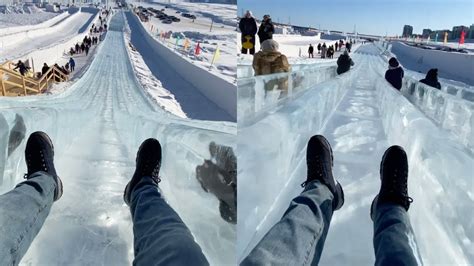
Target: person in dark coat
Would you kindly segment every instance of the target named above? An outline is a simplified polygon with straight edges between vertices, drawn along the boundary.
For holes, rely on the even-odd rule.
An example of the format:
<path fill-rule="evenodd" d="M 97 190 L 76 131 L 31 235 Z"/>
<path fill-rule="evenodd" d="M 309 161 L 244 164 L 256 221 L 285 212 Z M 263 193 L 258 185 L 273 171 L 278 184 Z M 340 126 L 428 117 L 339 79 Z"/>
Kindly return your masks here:
<path fill-rule="evenodd" d="M 335 45 L 335 51 L 338 51 L 338 43 L 336 40 Z"/>
<path fill-rule="evenodd" d="M 349 53 L 351 52 L 352 44 L 353 43 L 349 42 L 347 43 L 346 44 L 346 48 Z"/>
<path fill-rule="evenodd" d="M 318 43 L 317 50 L 318 48 L 318 54 L 320 54 L 321 48 L 321 43 Z"/>
<path fill-rule="evenodd" d="M 433 68 L 428 71 L 425 78 L 421 80 L 420 81 L 420 82 L 430 86 L 438 89 L 441 90 L 441 85 L 438 80 L 438 70 L 437 68 Z"/>
<path fill-rule="evenodd" d="M 23 76 L 27 73 L 30 68 L 25 65 L 20 59 L 17 64 L 15 66 L 14 70 L 18 69 L 21 75 Z"/>
<path fill-rule="evenodd" d="M 49 68 L 49 67 L 45 62 L 42 68 L 41 73 L 43 75 L 44 75 L 48 72 Z"/>
<path fill-rule="evenodd" d="M 89 50 L 89 46 L 87 45 L 85 47 L 85 51 L 87 57 Z"/>
<path fill-rule="evenodd" d="M 73 72 L 75 68 L 75 62 L 73 58 L 71 57 L 69 61 L 69 64 L 71 72 Z"/>
<path fill-rule="evenodd" d="M 354 65 L 354 63 L 350 57 L 347 51 L 347 50 L 341 55 L 340 55 L 337 61 L 337 66 L 338 64 L 337 70 L 337 74 L 339 75 L 346 72 L 350 70 L 350 67 Z"/>
<path fill-rule="evenodd" d="M 385 78 L 392 86 L 398 90 L 402 89 L 402 80 L 404 76 L 404 72 L 402 68 L 399 64 L 399 63 L 395 57 L 392 57 L 389 61 L 389 68 L 386 72 L 385 74 Z"/>
<path fill-rule="evenodd" d="M 314 47 L 310 44 L 308 49 L 308 53 L 310 58 L 314 58 L 314 53 L 313 55 L 314 51 Z"/>
<path fill-rule="evenodd" d="M 247 54 L 247 50 L 252 56 L 255 52 L 255 36 L 257 32 L 257 23 L 251 12 L 248 9 L 244 17 L 240 20 L 239 24 L 239 28 L 241 32 L 241 38 L 242 48 L 241 50 L 242 54 Z"/>
<path fill-rule="evenodd" d="M 258 33 L 260 44 L 264 42 L 265 40 L 272 39 L 274 31 L 274 26 L 271 20 L 270 15 L 264 15 L 262 22 L 259 28 Z"/>

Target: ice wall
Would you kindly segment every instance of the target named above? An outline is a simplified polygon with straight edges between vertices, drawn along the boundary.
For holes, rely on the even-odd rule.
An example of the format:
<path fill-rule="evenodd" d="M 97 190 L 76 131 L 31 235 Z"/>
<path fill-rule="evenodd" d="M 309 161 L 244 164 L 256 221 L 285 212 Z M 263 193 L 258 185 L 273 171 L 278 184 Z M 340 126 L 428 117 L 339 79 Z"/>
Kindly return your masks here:
<path fill-rule="evenodd" d="M 403 81 L 402 93 L 426 115 L 431 119 L 439 126 L 447 130 L 456 136 L 460 142 L 474 152 L 474 103 L 461 97 L 470 97 L 472 94 L 461 93 L 468 90 L 457 89 L 453 86 L 447 87 L 457 91 L 455 95 L 452 95 L 421 83 L 412 78 L 405 77 Z"/>
<path fill-rule="evenodd" d="M 409 193 L 415 202 L 409 212 L 416 238 L 423 241 L 417 241 L 425 265 L 467 265 L 474 261 L 474 255 L 472 243 L 474 229 L 472 207 L 474 203 L 473 190 L 474 158 L 466 149 L 451 138 L 444 130 L 439 128 L 429 119 L 381 78 L 377 83 L 378 95 L 382 120 L 389 142 L 398 144 L 404 147 L 409 155 Z"/>
<path fill-rule="evenodd" d="M 237 255 L 239 262 L 243 259 L 263 236 L 273 224 L 282 214 L 283 206 L 288 206 L 288 200 L 300 186 L 303 169 L 300 164 L 304 159 L 305 147 L 310 136 L 322 131 L 328 119 L 334 111 L 349 88 L 350 81 L 355 72 L 351 71 L 320 84 L 312 89 L 302 91 L 290 100 L 281 103 L 273 107 L 270 111 L 261 113 L 262 117 L 257 122 L 248 124 L 242 122 L 239 115 L 239 122 L 237 139 L 238 175 L 239 179 L 238 186 L 239 199 L 238 210 L 238 217 L 246 217 L 239 220 L 237 227 Z"/>
<path fill-rule="evenodd" d="M 239 123 L 246 123 L 247 121 L 256 119 L 266 110 L 273 108 L 279 103 L 293 97 L 294 95 L 313 87 L 318 84 L 328 80 L 336 76 L 336 65 L 315 65 L 298 65 L 288 73 L 282 73 L 245 78 L 238 78 L 238 111 Z M 287 90 L 287 94 L 281 90 Z M 275 88 L 272 90 L 269 88 Z"/>

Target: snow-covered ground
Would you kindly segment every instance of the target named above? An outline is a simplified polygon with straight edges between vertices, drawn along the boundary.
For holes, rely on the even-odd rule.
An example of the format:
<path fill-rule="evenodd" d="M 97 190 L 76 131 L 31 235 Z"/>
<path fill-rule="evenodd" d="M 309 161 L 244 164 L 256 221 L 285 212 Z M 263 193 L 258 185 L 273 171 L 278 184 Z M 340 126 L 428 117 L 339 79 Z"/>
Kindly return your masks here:
<path fill-rule="evenodd" d="M 9 27 L 27 25 L 33 25 L 41 23 L 50 19 L 60 14 L 55 12 L 46 12 L 44 9 L 40 9 L 34 6 L 23 6 L 19 7 L 10 7 L 3 11 L 5 12 L 0 12 L 0 28 L 4 28 Z"/>
<path fill-rule="evenodd" d="M 340 51 L 336 51 L 332 59 L 326 58 L 322 59 L 320 54 L 318 54 L 317 46 L 319 43 L 324 44 L 328 47 L 335 44 L 337 42 L 332 38 L 324 39 L 324 34 L 322 40 L 312 36 L 292 35 L 274 34 L 273 39 L 279 43 L 279 51 L 286 55 L 290 64 L 292 65 L 303 64 L 336 64 L 337 58 L 345 50 L 344 46 Z M 238 65 L 251 65 L 254 56 L 241 54 L 239 52 L 238 61 Z M 312 44 L 314 48 L 314 58 L 308 58 L 308 52 L 309 44 Z M 352 53 L 359 47 L 358 43 L 352 45 Z M 256 43 L 256 51 L 260 50 L 260 45 L 258 41 Z M 238 46 L 240 52 L 241 44 L 239 41 Z"/>
<path fill-rule="evenodd" d="M 195 176 L 196 166 L 210 158 L 209 145 L 211 141 L 235 148 L 236 123 L 204 121 L 180 118 L 166 111 L 155 103 L 143 89 L 139 82 L 141 72 L 136 75 L 134 67 L 140 65 L 138 58 L 135 64 L 130 63 L 123 30 L 126 22 L 121 12 L 112 18 L 106 39 L 98 48 L 97 53 L 86 73 L 64 92 L 59 94 L 12 98 L 0 97 L 0 120 L 6 121 L 9 126 L 0 128 L 0 157 L 7 154 L 10 130 L 14 125 L 15 117 L 21 117 L 26 127 L 26 136 L 37 130 L 45 131 L 51 136 L 55 147 L 55 165 L 64 183 L 64 195 L 53 207 L 43 227 L 23 259 L 20 265 L 130 265 L 133 259 L 133 238 L 130 212 L 122 198 L 124 188 L 134 171 L 136 151 L 143 140 L 150 137 L 159 139 L 163 147 L 163 157 L 160 186 L 166 199 L 187 225 L 209 261 L 213 265 L 233 264 L 235 260 L 236 227 L 224 221 L 219 215 L 219 202 L 213 195 L 203 191 Z M 26 169 L 23 152 L 27 140 L 23 139 L 19 147 L 5 160 L 0 161 L 0 193 L 4 193 L 23 180 L 22 176 Z"/>
<path fill-rule="evenodd" d="M 474 238 L 473 188 L 474 156 L 466 144 L 427 117 L 418 106 L 414 105 L 385 81 L 382 75 L 387 67 L 377 48 L 372 44 L 362 46 L 352 55 L 355 65 L 349 72 L 316 85 L 277 102 L 271 109 L 263 109 L 256 118 L 238 125 L 238 191 L 239 195 L 237 236 L 237 257 L 240 262 L 267 232 L 281 217 L 292 199 L 302 191 L 300 184 L 306 179 L 306 167 L 305 158 L 307 141 L 313 134 L 323 134 L 329 139 L 334 152 L 334 174 L 343 186 L 345 194 L 345 205 L 338 211 L 334 213 L 320 264 L 325 265 L 370 265 L 374 263 L 374 253 L 372 243 L 373 229 L 369 214 L 371 202 L 377 193 L 380 185 L 379 169 L 381 157 L 387 147 L 397 144 L 403 146 L 407 152 L 409 160 L 409 193 L 414 201 L 408 213 L 415 233 L 417 247 L 425 265 L 471 265 L 474 261 L 473 244 Z M 461 116 L 447 116 L 447 123 L 457 123 Z M 472 126 L 472 109 L 470 119 L 464 120 Z M 473 138 L 472 131 L 463 131 Z"/>
<path fill-rule="evenodd" d="M 142 6 L 146 8 L 153 7 L 159 10 L 164 9 L 166 14 L 178 17 L 182 21 L 169 24 L 164 24 L 158 18 L 152 17 L 149 22 L 143 23 L 148 32 L 157 40 L 166 44 L 191 62 L 230 82 L 235 84 L 236 72 L 236 60 L 235 56 L 237 47 L 236 32 L 237 23 L 235 18 L 237 10 L 237 5 L 194 3 L 187 3 L 185 2 L 168 4 L 167 2 L 130 2 L 135 7 Z M 162 32 L 168 32 L 170 31 L 174 33 L 171 39 L 160 39 L 158 35 Z M 211 67 L 212 58 L 218 46 L 220 51 L 220 56 Z M 180 16 L 182 12 L 193 14 L 198 18 L 194 20 Z M 196 56 L 194 53 L 196 44 L 199 43 L 201 48 L 201 54 Z M 184 51 L 184 38 L 190 39 L 190 46 Z M 176 46 L 176 36 L 180 36 L 181 39 Z"/>

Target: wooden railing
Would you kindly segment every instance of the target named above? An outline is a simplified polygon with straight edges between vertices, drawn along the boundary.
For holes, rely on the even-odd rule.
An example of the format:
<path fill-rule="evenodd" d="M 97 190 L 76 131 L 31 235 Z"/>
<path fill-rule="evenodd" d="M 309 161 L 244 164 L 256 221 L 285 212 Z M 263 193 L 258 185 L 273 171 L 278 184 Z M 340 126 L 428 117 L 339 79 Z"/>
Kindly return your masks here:
<path fill-rule="evenodd" d="M 63 82 L 68 80 L 68 75 L 62 72 L 62 70 L 52 65 L 47 72 L 38 79 L 30 77 L 26 77 L 13 70 L 14 63 L 8 61 L 0 65 L 1 88 L 3 96 L 7 96 L 7 91 L 11 90 L 15 88 L 21 88 L 25 96 L 30 92 L 34 94 L 44 92 L 49 86 L 55 82 Z"/>

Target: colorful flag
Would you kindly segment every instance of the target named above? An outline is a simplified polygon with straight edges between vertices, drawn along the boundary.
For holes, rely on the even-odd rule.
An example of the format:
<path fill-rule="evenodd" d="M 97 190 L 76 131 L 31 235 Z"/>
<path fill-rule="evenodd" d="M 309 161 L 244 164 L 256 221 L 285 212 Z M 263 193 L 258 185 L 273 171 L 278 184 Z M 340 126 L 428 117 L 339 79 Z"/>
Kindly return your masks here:
<path fill-rule="evenodd" d="M 184 42 L 184 49 L 185 51 L 188 50 L 189 46 L 190 46 L 190 42 L 188 38 L 186 38 Z"/>
<path fill-rule="evenodd" d="M 446 31 L 444 34 L 444 39 L 443 42 L 445 46 L 447 43 L 448 34 Z"/>
<path fill-rule="evenodd" d="M 461 33 L 460 40 L 459 39 L 459 44 L 464 44 L 465 40 L 465 33 L 464 29 Z"/>
<path fill-rule="evenodd" d="M 199 55 L 201 51 L 200 44 L 199 42 L 198 42 L 195 49 L 195 55 Z"/>
<path fill-rule="evenodd" d="M 220 50 L 219 45 L 218 45 L 215 52 L 213 58 L 212 57 L 211 67 L 220 57 Z"/>

